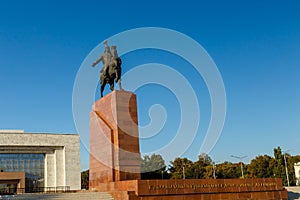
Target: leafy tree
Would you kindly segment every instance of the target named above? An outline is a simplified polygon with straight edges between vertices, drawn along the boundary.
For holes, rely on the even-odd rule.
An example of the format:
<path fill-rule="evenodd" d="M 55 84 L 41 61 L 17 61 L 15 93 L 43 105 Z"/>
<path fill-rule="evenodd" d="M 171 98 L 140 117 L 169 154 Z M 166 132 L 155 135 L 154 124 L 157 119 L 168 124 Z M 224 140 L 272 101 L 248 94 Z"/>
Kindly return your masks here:
<path fill-rule="evenodd" d="M 81 189 L 85 189 L 88 190 L 89 188 L 89 170 L 87 170 L 82 172 L 81 173 Z"/>
<path fill-rule="evenodd" d="M 184 179 L 182 178 L 188 179 L 193 178 L 193 171 L 194 169 L 192 168 L 193 164 L 194 163 L 186 158 L 176 158 L 171 164 L 169 171 L 170 171 L 170 178 L 173 179 Z"/>
<path fill-rule="evenodd" d="M 163 178 L 180 179 L 204 179 L 213 178 L 213 163 L 211 158 L 206 154 L 201 154 L 196 162 L 194 162 L 186 158 L 176 158 L 171 164 L 167 173 L 164 161 L 160 155 L 153 154 L 151 157 L 147 155 L 142 158 L 141 167 L 143 172 L 148 172 L 142 174 L 142 179 L 161 179 L 163 173 Z M 284 155 L 280 147 L 274 148 L 274 157 L 267 155 L 259 155 L 247 165 L 243 163 L 243 170 L 245 178 L 282 178 L 283 185 L 287 185 Z M 241 178 L 241 170 L 240 163 L 235 163 L 225 162 L 215 166 L 216 178 Z M 285 154 L 288 171 L 290 185 L 295 185 L 296 181 L 294 169 L 294 163 L 300 162 L 300 156 L 292 156 L 287 153 Z"/>
<path fill-rule="evenodd" d="M 189 171 L 188 169 L 189 174 L 186 176 L 189 178 L 197 179 L 204 178 L 206 173 L 206 167 L 203 162 L 202 162 L 198 160 L 199 161 L 195 162 L 191 165 Z"/>
<path fill-rule="evenodd" d="M 251 160 L 251 162 L 248 166 L 248 171 L 247 169 L 248 177 L 263 178 L 268 178 L 273 176 L 273 170 L 271 166 L 272 159 L 273 160 L 274 160 L 273 158 L 267 155 L 262 156 L 260 155 L 255 158 L 256 159 Z"/>
<path fill-rule="evenodd" d="M 239 178 L 241 176 L 241 172 L 240 165 L 239 163 L 234 164 L 229 162 L 225 162 L 221 164 L 219 164 L 217 165 L 216 170 L 216 176 L 219 178 Z"/>
<path fill-rule="evenodd" d="M 214 168 L 213 164 L 211 165 L 209 165 L 205 167 L 205 173 L 203 174 L 203 178 L 208 179 L 213 179 L 214 177 L 214 169 L 212 168 Z M 215 168 L 216 170 L 216 165 Z"/>
<path fill-rule="evenodd" d="M 279 146 L 276 148 L 274 148 L 274 156 L 275 160 L 279 161 L 283 164 L 284 161 L 283 158 L 282 152 L 280 147 Z"/>
<path fill-rule="evenodd" d="M 193 178 L 199 179 L 202 178 L 212 178 L 213 176 L 213 172 L 212 159 L 206 154 L 201 154 L 196 162 L 191 166 L 191 170 L 189 170 L 193 172 L 194 173 L 190 176 Z"/>
<path fill-rule="evenodd" d="M 166 167 L 165 162 L 162 157 L 161 155 L 155 154 L 150 155 L 152 156 L 146 155 L 141 158 L 141 178 L 144 179 L 154 179 L 169 178 L 168 174 L 166 171 Z"/>
<path fill-rule="evenodd" d="M 274 158 L 275 158 L 274 162 L 271 163 L 271 167 L 273 168 L 273 177 L 280 178 L 282 178 L 283 184 L 283 185 L 287 185 L 286 175 L 285 168 L 284 157 L 283 155 L 280 147 L 278 147 L 274 149 Z"/>
<path fill-rule="evenodd" d="M 211 165 L 213 163 L 211 158 L 210 158 L 208 154 L 203 153 L 198 157 L 198 161 L 202 162 L 204 165 Z"/>

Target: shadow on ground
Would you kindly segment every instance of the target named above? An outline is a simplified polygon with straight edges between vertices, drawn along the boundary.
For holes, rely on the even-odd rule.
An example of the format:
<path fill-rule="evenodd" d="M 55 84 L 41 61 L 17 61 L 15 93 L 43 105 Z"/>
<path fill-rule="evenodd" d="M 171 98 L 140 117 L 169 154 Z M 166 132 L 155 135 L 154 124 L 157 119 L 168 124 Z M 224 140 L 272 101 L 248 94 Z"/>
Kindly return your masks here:
<path fill-rule="evenodd" d="M 298 193 L 294 193 L 296 192 L 289 191 L 288 194 L 288 199 L 291 200 L 295 200 L 300 199 L 300 194 Z"/>

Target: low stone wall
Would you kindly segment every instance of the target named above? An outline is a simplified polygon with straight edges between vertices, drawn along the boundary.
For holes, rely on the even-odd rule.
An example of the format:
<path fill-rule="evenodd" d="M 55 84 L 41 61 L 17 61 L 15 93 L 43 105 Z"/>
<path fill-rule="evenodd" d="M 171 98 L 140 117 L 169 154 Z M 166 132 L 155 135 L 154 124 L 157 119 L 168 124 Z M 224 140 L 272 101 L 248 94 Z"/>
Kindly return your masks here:
<path fill-rule="evenodd" d="M 99 183 L 97 187 L 97 191 L 105 191 L 109 192 L 117 199 L 121 194 L 122 199 L 135 200 L 174 199 L 174 200 L 181 199 L 197 200 L 202 198 L 215 200 L 222 199 L 246 199 L 281 200 L 288 200 L 288 192 L 283 188 L 281 179 L 189 179 L 187 180 L 135 180 L 104 183 Z M 123 196 L 127 194 L 126 198 Z"/>

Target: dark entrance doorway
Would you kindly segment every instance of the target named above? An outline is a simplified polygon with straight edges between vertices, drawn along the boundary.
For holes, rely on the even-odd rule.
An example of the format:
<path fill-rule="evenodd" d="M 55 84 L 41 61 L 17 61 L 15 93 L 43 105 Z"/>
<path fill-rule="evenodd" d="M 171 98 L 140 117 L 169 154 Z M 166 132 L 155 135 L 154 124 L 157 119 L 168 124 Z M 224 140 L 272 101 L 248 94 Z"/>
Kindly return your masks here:
<path fill-rule="evenodd" d="M 0 195 L 3 194 L 11 194 L 24 193 L 25 189 L 25 173 L 23 172 L 0 172 Z"/>
<path fill-rule="evenodd" d="M 0 195 L 8 195 L 15 194 L 17 193 L 17 189 L 18 181 L 0 181 Z M 2 182 L 7 182 L 5 183 Z"/>

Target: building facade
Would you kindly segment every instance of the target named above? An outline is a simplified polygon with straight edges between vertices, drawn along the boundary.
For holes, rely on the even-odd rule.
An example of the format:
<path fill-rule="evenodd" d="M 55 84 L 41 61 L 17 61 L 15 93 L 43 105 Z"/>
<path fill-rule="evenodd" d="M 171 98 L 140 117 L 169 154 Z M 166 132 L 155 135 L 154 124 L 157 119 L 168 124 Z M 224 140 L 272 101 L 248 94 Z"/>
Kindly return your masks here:
<path fill-rule="evenodd" d="M 8 185 L 13 188 L 18 186 L 17 180 L 10 180 L 8 174 L 6 177 L 5 173 L 20 172 L 25 173 L 25 192 L 64 190 L 81 190 L 80 165 L 80 139 L 78 134 L 60 134 L 38 133 L 24 133 L 24 131 L 0 131 L 0 173 L 3 173 L 0 177 L 0 189 Z"/>
<path fill-rule="evenodd" d="M 294 168 L 296 180 L 296 185 L 299 186 L 300 186 L 300 162 L 296 163 L 294 163 Z"/>

